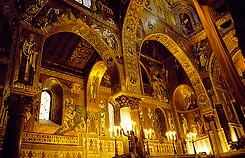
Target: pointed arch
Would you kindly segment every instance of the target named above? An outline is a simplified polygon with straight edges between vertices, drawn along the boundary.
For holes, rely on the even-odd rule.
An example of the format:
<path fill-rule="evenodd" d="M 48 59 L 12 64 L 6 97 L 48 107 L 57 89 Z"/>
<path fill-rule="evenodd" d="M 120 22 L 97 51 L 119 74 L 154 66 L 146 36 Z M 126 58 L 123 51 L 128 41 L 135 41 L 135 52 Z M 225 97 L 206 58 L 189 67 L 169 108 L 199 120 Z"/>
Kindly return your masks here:
<path fill-rule="evenodd" d="M 181 64 L 189 79 L 192 84 L 193 87 L 198 99 L 198 103 L 202 109 L 205 109 L 211 107 L 211 103 L 207 93 L 203 84 L 200 76 L 198 73 L 198 72 L 188 57 L 183 50 L 179 47 L 177 43 L 175 43 L 173 39 L 171 39 L 168 35 L 160 33 L 156 33 L 148 36 L 144 39 L 144 41 L 149 40 L 155 40 L 159 42 L 165 46 L 172 54 L 178 61 Z"/>
<path fill-rule="evenodd" d="M 49 31 L 46 35 L 45 40 L 52 35 L 61 32 L 70 32 L 78 35 L 83 38 L 91 44 L 98 53 L 104 62 L 110 73 L 111 74 L 115 74 L 116 71 L 117 73 L 118 76 L 116 81 L 112 83 L 112 87 L 118 87 L 119 82 L 122 77 L 123 74 L 118 67 L 119 67 L 119 63 L 117 61 L 115 57 L 114 51 L 109 47 L 101 36 L 93 29 L 89 26 L 82 22 L 81 22 L 67 21 L 69 22 L 64 22 L 56 26 Z M 119 90 L 121 89 L 121 85 L 120 84 L 118 89 L 115 90 Z M 43 41 L 43 44 L 44 46 L 44 42 Z"/>
<path fill-rule="evenodd" d="M 117 64 L 117 62 L 113 53 L 113 51 L 106 43 L 100 35 L 90 27 L 84 23 L 80 22 L 77 22 L 69 21 L 60 24 L 51 29 L 47 35 L 46 34 L 46 39 L 50 36 L 57 33 L 62 32 L 71 32 L 76 34 L 88 41 L 95 49 L 101 57 L 105 63 L 108 68 L 114 65 L 115 64 Z"/>

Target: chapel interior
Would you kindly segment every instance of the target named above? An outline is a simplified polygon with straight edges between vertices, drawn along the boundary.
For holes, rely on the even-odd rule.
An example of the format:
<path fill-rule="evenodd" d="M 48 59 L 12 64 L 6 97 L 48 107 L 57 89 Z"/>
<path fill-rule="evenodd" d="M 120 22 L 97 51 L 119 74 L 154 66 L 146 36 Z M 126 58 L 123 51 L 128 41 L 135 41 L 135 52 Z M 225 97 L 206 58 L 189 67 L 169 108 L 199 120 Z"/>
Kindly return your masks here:
<path fill-rule="evenodd" d="M 0 134 L 0 158 L 103 158 L 120 157 L 125 158 L 166 157 L 243 157 L 245 153 L 245 42 L 245 1 L 241 0 L 0 0 Z"/>

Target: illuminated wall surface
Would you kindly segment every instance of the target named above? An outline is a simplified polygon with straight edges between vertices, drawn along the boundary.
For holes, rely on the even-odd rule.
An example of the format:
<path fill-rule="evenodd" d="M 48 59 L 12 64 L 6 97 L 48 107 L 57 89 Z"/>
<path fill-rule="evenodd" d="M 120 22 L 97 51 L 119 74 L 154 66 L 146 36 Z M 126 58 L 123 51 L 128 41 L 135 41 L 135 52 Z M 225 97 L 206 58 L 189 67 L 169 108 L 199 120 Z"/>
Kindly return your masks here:
<path fill-rule="evenodd" d="M 110 128 L 114 127 L 114 109 L 111 103 L 108 103 L 108 108 L 109 118 Z"/>
<path fill-rule="evenodd" d="M 129 107 L 124 107 L 120 109 L 121 121 L 121 126 L 124 130 L 125 132 L 127 131 L 131 131 L 132 129 L 131 115 L 131 111 Z"/>

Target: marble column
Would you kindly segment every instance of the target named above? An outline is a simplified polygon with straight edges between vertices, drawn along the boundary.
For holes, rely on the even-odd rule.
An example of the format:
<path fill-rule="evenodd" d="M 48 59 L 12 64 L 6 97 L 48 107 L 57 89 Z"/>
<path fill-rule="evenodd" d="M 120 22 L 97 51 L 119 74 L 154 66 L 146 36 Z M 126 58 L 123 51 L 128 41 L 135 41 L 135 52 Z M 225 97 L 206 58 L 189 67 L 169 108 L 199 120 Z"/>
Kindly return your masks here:
<path fill-rule="evenodd" d="M 224 74 L 225 80 L 227 81 L 228 87 L 231 91 L 234 98 L 237 104 L 236 103 L 237 108 L 241 106 L 245 106 L 245 91 L 244 86 L 236 69 L 230 55 L 228 50 L 220 34 L 215 22 L 214 17 L 213 18 L 210 8 L 207 6 L 213 1 L 209 0 L 193 0 L 195 6 L 198 14 L 202 23 L 204 29 L 210 42 L 212 48 L 214 52 L 218 62 L 221 67 Z M 243 116 L 239 116 L 239 118 L 243 118 L 242 120 L 240 120 L 243 125 L 244 130 L 245 128 L 245 122 Z M 238 113 L 238 116 L 242 114 Z"/>
<path fill-rule="evenodd" d="M 136 124 L 135 123 L 136 128 L 135 135 L 137 136 L 139 143 L 139 151 L 142 153 L 139 153 L 140 158 L 141 157 L 145 157 L 144 142 L 143 135 L 143 131 L 140 121 L 139 109 L 139 105 L 135 105 L 137 106 L 131 106 L 131 112 L 132 122 L 133 120 Z"/>
<path fill-rule="evenodd" d="M 227 137 L 229 143 L 231 140 L 231 133 L 228 123 L 229 123 L 225 114 L 225 112 L 223 108 L 223 105 L 220 103 L 219 103 L 215 105 L 219 118 L 219 119 L 224 130 Z"/>
<path fill-rule="evenodd" d="M 209 141 L 213 142 L 212 147 L 213 145 L 213 150 L 214 154 L 218 154 L 223 152 L 221 143 L 218 133 L 215 123 L 214 118 L 215 117 L 211 114 L 212 115 L 208 115 L 204 116 L 205 119 L 208 124 L 209 122 L 209 125 L 213 135 L 213 139 Z"/>
<path fill-rule="evenodd" d="M 23 96 L 14 94 L 10 94 L 10 95 L 4 103 L 5 103 L 8 108 L 8 118 L 7 125 L 4 138 L 2 152 L 1 158 L 19 158 L 20 156 L 20 152 L 21 148 L 22 138 L 24 127 L 25 120 L 26 116 L 26 113 L 31 106 L 32 104 L 32 98 L 30 97 Z"/>

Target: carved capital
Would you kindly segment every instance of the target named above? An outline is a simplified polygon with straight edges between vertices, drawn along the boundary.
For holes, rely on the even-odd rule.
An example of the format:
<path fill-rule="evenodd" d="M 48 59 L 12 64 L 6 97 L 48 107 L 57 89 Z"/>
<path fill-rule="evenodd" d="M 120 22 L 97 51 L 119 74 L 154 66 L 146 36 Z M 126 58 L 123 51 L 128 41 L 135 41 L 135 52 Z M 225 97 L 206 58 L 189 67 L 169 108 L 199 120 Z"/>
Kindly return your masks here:
<path fill-rule="evenodd" d="M 134 109 L 138 109 L 139 107 L 139 101 L 141 101 L 141 99 L 133 97 L 122 95 L 118 97 L 114 100 L 117 101 L 119 103 L 120 107 L 130 107 L 132 111 L 133 108 Z"/>
<path fill-rule="evenodd" d="M 30 97 L 13 94 L 9 94 L 11 95 L 4 101 L 4 103 L 8 108 L 8 114 L 11 115 L 23 115 L 25 118 L 26 113 L 31 106 L 33 101 L 34 100 Z"/>

